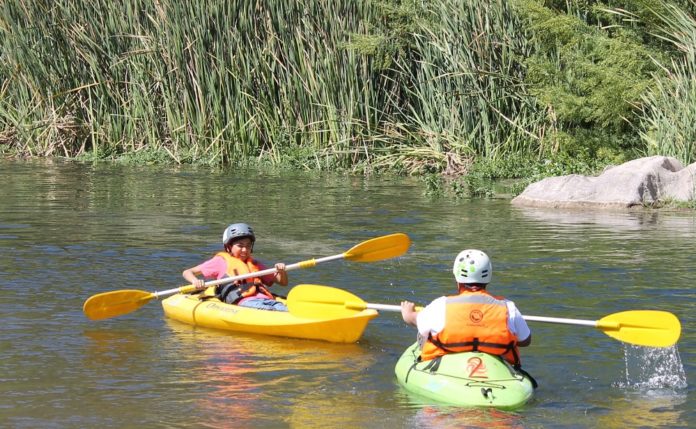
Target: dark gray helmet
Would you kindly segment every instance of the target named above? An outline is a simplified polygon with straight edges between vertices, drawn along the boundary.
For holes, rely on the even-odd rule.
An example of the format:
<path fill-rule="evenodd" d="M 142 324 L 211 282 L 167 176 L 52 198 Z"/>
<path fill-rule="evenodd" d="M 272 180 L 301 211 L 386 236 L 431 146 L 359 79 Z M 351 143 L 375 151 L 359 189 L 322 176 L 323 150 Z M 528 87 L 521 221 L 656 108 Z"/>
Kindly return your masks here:
<path fill-rule="evenodd" d="M 252 228 L 248 224 L 244 223 L 236 223 L 228 226 L 225 230 L 222 237 L 223 245 L 227 245 L 232 241 L 237 239 L 246 237 L 250 238 L 253 244 L 255 241 L 255 236 Z"/>

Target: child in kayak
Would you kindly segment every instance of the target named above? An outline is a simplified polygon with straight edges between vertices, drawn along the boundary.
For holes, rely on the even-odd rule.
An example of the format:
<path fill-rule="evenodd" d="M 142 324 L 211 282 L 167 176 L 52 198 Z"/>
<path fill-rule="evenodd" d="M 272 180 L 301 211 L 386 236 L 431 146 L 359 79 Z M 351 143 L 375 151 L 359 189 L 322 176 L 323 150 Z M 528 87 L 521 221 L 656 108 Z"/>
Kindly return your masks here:
<path fill-rule="evenodd" d="M 480 250 L 468 249 L 459 253 L 455 259 L 453 269 L 458 288 L 458 294 L 453 296 L 444 296 L 436 299 L 417 313 L 414 304 L 405 300 L 401 304 L 402 319 L 409 325 L 417 327 L 422 360 L 428 360 L 450 353 L 473 351 L 479 351 L 501 356 L 517 368 L 521 367 L 518 347 L 525 347 L 531 344 L 531 332 L 521 314 L 513 302 L 501 297 L 492 296 L 485 290 L 492 277 L 492 265 L 488 256 Z"/>
<path fill-rule="evenodd" d="M 205 280 L 197 277 L 200 275 L 207 279 L 220 279 L 265 270 L 265 266 L 252 257 L 253 246 L 255 241 L 255 236 L 251 227 L 243 222 L 230 225 L 225 229 L 222 240 L 225 251 L 217 253 L 214 257 L 194 267 L 184 270 L 182 274 L 185 279 L 200 290 L 205 289 Z M 275 264 L 276 273 L 260 277 L 249 278 L 229 284 L 220 285 L 216 286 L 216 294 L 221 301 L 231 304 L 247 307 L 279 311 L 288 311 L 285 304 L 275 299 L 267 288 L 276 283 L 287 287 L 288 278 L 284 262 Z"/>

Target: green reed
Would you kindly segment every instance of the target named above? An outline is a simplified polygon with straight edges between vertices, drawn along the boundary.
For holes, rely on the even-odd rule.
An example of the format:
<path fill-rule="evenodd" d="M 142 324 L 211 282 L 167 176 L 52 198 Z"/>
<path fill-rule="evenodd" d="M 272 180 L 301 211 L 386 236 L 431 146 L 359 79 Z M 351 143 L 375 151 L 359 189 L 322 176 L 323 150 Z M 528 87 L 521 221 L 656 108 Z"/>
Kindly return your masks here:
<path fill-rule="evenodd" d="M 537 150 L 544 119 L 522 87 L 519 59 L 528 50 L 520 26 L 503 0 L 462 2 L 453 0 L 434 3 L 430 10 L 441 24 L 437 29 L 421 28 L 417 36 L 418 63 L 395 62 L 388 72 L 372 66 L 372 59 L 344 46 L 352 35 L 370 32 L 365 24 L 378 18 L 373 4 L 366 1 L 315 1 L 205 0 L 193 2 L 178 0 L 125 0 L 119 3 L 105 0 L 7 0 L 0 5 L 0 144 L 11 144 L 22 154 L 113 157 L 127 153 L 182 162 L 234 164 L 256 159 L 280 165 L 290 163 L 305 168 L 377 168 L 397 162 L 416 172 L 425 163 L 433 169 L 461 169 L 475 156 L 494 158 L 503 152 Z"/>
<path fill-rule="evenodd" d="M 320 2 L 203 1 L 199 2 L 130 0 L 124 2 L 64 0 L 55 2 L 10 0 L 1 6 L 3 64 L 0 68 L 3 89 L 0 105 L 5 136 L 11 131 L 17 142 L 32 142 L 32 149 L 49 155 L 59 148 L 72 156 L 88 149 L 104 155 L 143 150 L 164 150 L 179 162 L 205 159 L 211 162 L 233 162 L 268 153 L 277 158 L 284 149 L 309 144 L 319 150 L 331 148 L 337 153 L 355 153 L 363 150 L 354 144 L 367 128 L 377 123 L 375 107 L 380 105 L 378 91 L 371 87 L 380 80 L 371 74 L 365 59 L 338 49 L 348 33 L 359 30 L 362 11 L 350 1 L 326 3 Z M 64 128 L 75 130 L 72 135 L 65 134 Z"/>
<path fill-rule="evenodd" d="M 521 64 L 533 47 L 524 35 L 524 27 L 505 1 L 467 1 L 446 0 L 430 3 L 429 11 L 432 15 L 428 21 L 438 23 L 433 27 L 421 26 L 415 38 L 416 63 L 398 63 L 395 67 L 398 80 L 404 83 L 402 87 L 407 96 L 397 105 L 398 118 L 391 130 L 397 135 L 395 150 L 377 160 L 383 164 L 395 164 L 411 173 L 436 172 L 442 171 L 454 175 L 465 173 L 475 158 L 494 159 L 512 153 L 538 153 L 542 148 L 545 115 L 524 88 Z"/>
<path fill-rule="evenodd" d="M 696 162 L 696 90 L 696 19 L 673 6 L 666 8 L 666 12 L 658 16 L 662 25 L 661 37 L 672 44 L 683 54 L 682 58 L 675 59 L 669 64 L 661 65 L 663 73 L 655 77 L 656 86 L 643 96 L 643 118 L 641 124 L 641 136 L 646 144 L 646 154 L 651 155 L 663 155 L 674 156 L 686 164 Z"/>
<path fill-rule="evenodd" d="M 499 152 L 537 149 L 539 138 L 539 126 L 544 120 L 530 96 L 525 93 L 521 63 L 533 47 L 527 42 L 522 31 L 523 25 L 518 21 L 505 1 L 495 1 L 440 1 L 435 10 L 440 27 L 435 31 L 423 28 L 423 36 L 418 39 L 422 55 L 410 89 L 418 104 L 412 107 L 414 121 L 423 130 L 440 132 L 444 141 L 455 146 L 463 146 L 471 152 L 492 158 Z"/>

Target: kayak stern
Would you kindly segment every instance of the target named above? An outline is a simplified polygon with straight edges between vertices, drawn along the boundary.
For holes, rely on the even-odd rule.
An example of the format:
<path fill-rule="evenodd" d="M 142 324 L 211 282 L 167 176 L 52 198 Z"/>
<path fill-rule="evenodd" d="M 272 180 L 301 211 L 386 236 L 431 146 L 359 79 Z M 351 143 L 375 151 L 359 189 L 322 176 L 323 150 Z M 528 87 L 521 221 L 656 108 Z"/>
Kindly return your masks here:
<path fill-rule="evenodd" d="M 417 344 L 413 344 L 402 355 L 396 365 L 395 370 L 398 382 L 409 391 L 443 404 L 467 407 L 492 407 L 502 409 L 513 409 L 521 407 L 532 397 L 534 389 L 532 380 L 526 375 L 517 371 L 499 357 L 479 352 L 473 352 L 450 354 L 428 361 L 418 362 L 420 351 Z"/>

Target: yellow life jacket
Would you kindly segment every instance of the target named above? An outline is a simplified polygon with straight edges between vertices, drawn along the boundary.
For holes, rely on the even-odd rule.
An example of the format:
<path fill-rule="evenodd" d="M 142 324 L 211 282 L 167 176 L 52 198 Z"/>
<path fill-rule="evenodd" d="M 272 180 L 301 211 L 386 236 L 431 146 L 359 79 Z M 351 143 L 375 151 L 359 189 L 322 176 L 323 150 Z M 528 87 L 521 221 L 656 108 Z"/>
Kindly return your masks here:
<path fill-rule="evenodd" d="M 424 345 L 421 355 L 421 360 L 430 360 L 448 353 L 454 353 L 472 351 L 478 351 L 500 356 L 512 364 L 519 367 L 520 362 L 516 336 L 508 329 L 508 307 L 502 297 L 495 297 L 484 291 L 466 292 L 459 295 L 447 297 L 445 309 L 445 322 L 444 329 L 436 335 L 431 335 Z"/>
<path fill-rule="evenodd" d="M 260 268 L 256 261 L 250 258 L 245 262 L 233 256 L 226 252 L 220 252 L 215 256 L 221 256 L 226 262 L 227 267 L 226 274 L 231 277 L 260 271 Z M 254 296 L 260 293 L 267 296 L 268 298 L 273 299 L 273 295 L 265 286 L 260 277 L 252 277 L 240 281 L 237 286 L 240 289 L 238 294 L 239 298 L 237 301 L 244 298 Z M 228 287 L 226 295 L 231 291 Z M 224 297 L 221 298 L 224 302 Z"/>

